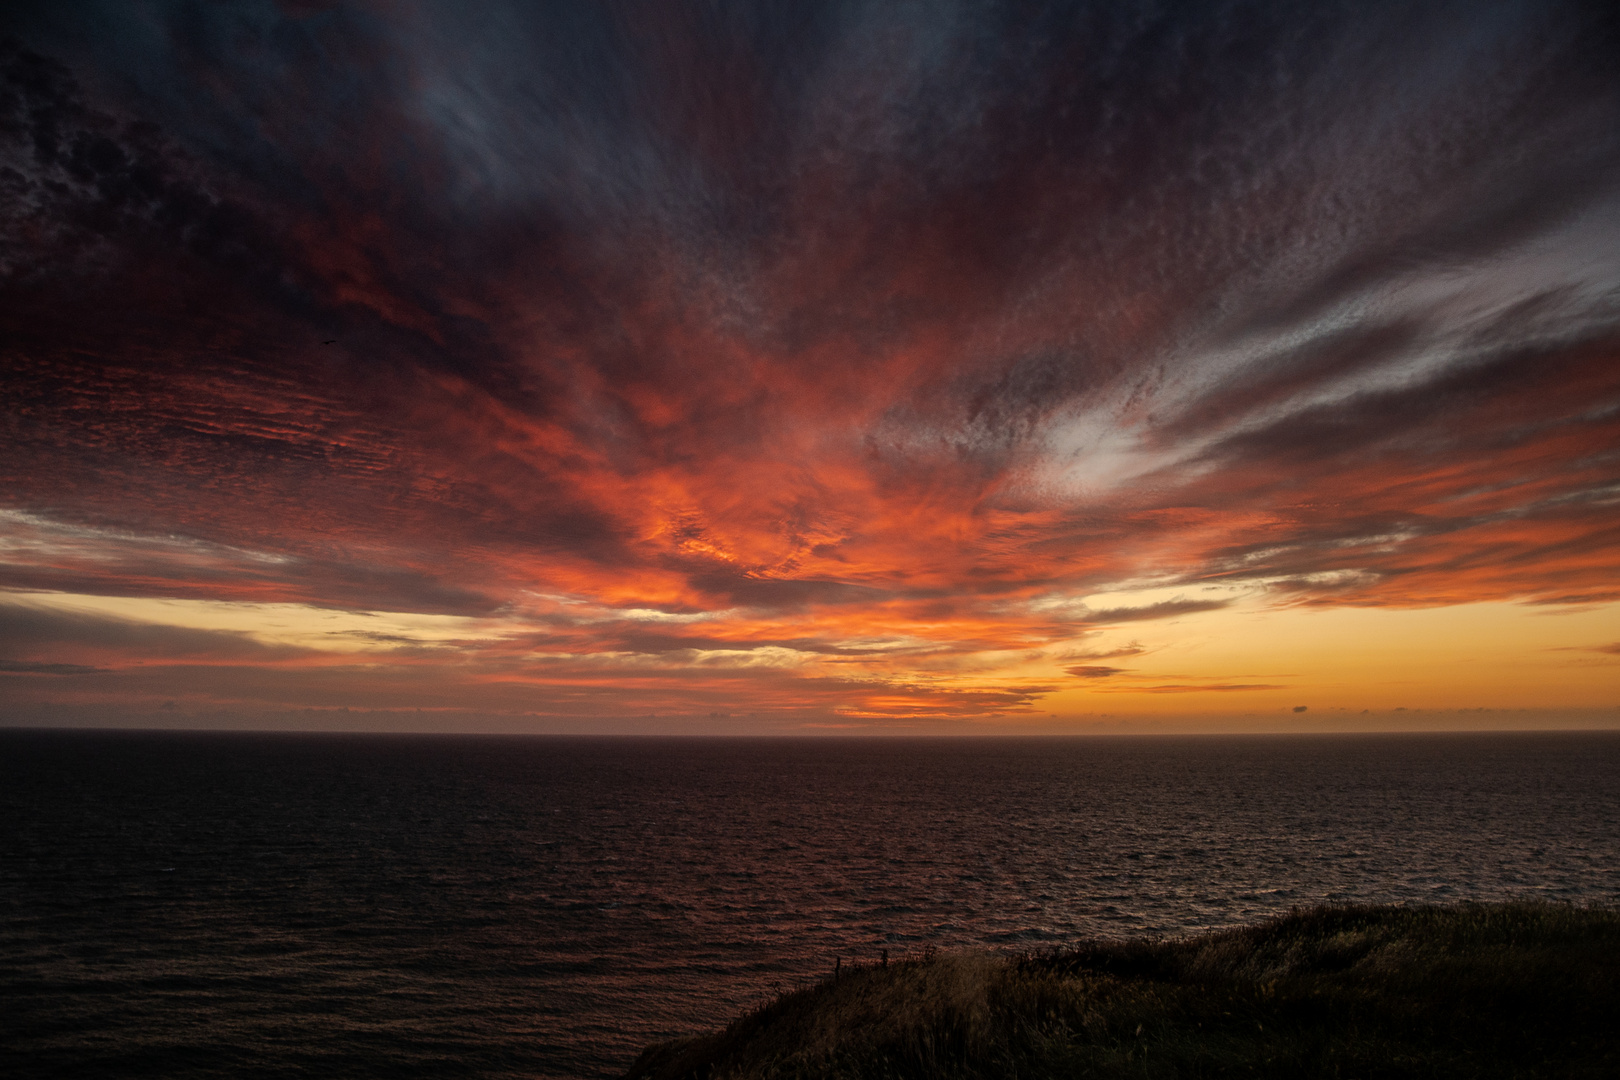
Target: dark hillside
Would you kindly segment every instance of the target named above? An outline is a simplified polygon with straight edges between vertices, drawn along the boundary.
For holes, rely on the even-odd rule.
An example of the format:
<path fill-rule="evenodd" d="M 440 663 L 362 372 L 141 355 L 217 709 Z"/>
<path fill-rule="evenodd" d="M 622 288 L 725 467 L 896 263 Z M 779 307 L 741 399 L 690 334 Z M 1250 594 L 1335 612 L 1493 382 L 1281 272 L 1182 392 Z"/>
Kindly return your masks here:
<path fill-rule="evenodd" d="M 1620 1076 L 1620 912 L 1537 904 L 1445 908 L 1330 907 L 1303 911 L 1257 926 L 1179 939 L 1089 943 L 1061 954 L 1014 959 L 982 954 L 949 954 L 854 970 L 784 997 L 712 1034 L 649 1048 L 631 1068 L 629 1080 L 790 1077 L 1581 1077 Z"/>

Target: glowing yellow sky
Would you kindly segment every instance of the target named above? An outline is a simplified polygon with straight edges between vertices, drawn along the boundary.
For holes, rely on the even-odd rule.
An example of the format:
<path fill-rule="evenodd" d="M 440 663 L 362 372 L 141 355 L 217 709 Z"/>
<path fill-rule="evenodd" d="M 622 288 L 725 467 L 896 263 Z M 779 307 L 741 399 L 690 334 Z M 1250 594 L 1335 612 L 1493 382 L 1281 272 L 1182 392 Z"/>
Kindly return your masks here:
<path fill-rule="evenodd" d="M 707 720 L 701 692 L 716 685 L 776 731 L 962 730 L 955 704 L 1005 692 L 999 718 L 985 730 L 1084 730 L 1103 716 L 1122 724 L 1203 717 L 1185 730 L 1218 729 L 1268 719 L 1333 721 L 1344 727 L 1426 727 L 1445 712 L 1534 710 L 1537 717 L 1579 713 L 1581 725 L 1620 723 L 1620 604 L 1550 606 L 1494 602 L 1431 608 L 1278 606 L 1262 590 L 1204 589 L 1231 606 L 1125 621 L 1024 650 L 993 649 L 970 655 L 919 656 L 902 640 L 852 656 L 831 656 L 787 648 L 687 651 L 676 664 L 623 651 L 548 652 L 537 617 L 557 607 L 556 598 L 537 598 L 532 608 L 485 618 L 401 612 L 340 610 L 305 604 L 107 596 L 16 590 L 0 592 L 0 604 L 50 617 L 122 628 L 127 635 L 112 646 L 83 643 L 70 656 L 58 648 L 28 683 L 44 700 L 182 702 L 206 708 L 278 709 L 308 698 L 325 707 L 352 700 L 380 708 L 427 707 L 477 728 L 491 715 L 529 715 L 528 728 L 545 731 L 559 683 L 579 691 L 575 707 L 612 723 L 627 686 L 644 685 L 653 696 L 644 711 L 663 714 L 666 726 Z M 1186 589 L 1140 589 L 1069 598 L 1060 604 L 1080 611 L 1134 613 L 1187 602 Z M 235 688 L 210 683 L 198 673 L 244 669 L 260 672 Z M 805 698 L 806 683 L 834 688 L 829 696 Z M 640 621 L 657 626 L 668 614 L 640 610 Z M 1048 597 L 1031 605 L 1048 613 L 1060 603 Z M 583 602 L 568 606 L 626 620 Z M 689 632 L 702 616 L 678 619 Z M 193 634 L 174 645 L 163 634 Z"/>
<path fill-rule="evenodd" d="M 1478 603 L 1439 608 L 1270 607 L 1254 602 L 1147 625 L 1109 630 L 1098 639 L 1098 648 L 1139 642 L 1147 651 L 1127 660 L 1133 671 L 1047 697 L 1045 707 L 1056 713 L 1098 711 L 1165 713 L 1187 709 L 1191 698 L 1202 708 L 1273 711 L 1303 704 L 1312 709 L 1604 708 L 1620 706 L 1620 656 L 1598 650 L 1620 639 L 1620 604 L 1558 608 L 1506 603 Z M 1148 692 L 1147 687 L 1269 683 L 1282 689 L 1211 692 Z"/>

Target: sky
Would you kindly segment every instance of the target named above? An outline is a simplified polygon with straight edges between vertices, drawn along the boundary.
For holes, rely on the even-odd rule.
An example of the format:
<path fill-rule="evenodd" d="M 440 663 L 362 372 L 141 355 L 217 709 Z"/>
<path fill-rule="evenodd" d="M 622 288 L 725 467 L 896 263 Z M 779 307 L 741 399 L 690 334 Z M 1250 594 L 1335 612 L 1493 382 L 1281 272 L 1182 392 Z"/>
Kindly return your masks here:
<path fill-rule="evenodd" d="M 838 2 L 508 4 L 16 0 L 0 22 L 0 724 L 542 732 L 914 733 L 1620 727 L 1620 8 L 1601 3 L 1100 3 Z"/>

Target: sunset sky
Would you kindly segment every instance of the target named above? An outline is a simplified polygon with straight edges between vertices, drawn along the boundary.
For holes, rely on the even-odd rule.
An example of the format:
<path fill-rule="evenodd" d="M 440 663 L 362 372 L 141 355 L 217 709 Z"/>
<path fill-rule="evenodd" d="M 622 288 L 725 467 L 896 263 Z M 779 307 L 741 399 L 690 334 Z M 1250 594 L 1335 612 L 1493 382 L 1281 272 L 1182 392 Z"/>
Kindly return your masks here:
<path fill-rule="evenodd" d="M 8 3 L 0 51 L 0 723 L 609 732 L 1026 732 L 1620 725 L 1620 10 L 1608 3 L 684 3 L 56 3 Z"/>

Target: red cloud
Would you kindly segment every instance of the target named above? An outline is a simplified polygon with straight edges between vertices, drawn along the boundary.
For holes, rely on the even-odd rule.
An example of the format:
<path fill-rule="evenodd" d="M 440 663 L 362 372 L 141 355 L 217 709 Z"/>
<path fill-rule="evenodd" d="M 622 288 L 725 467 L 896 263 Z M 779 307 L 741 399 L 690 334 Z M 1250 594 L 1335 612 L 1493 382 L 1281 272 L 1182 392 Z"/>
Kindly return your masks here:
<path fill-rule="evenodd" d="M 435 650 L 404 643 L 375 669 L 317 651 L 162 638 L 69 637 L 19 652 L 1 674 L 93 693 L 160 683 L 182 667 L 222 700 L 474 695 L 501 707 L 847 710 L 852 716 L 966 715 L 1027 711 L 1054 688 L 1039 671 L 1134 655 L 1140 647 L 1075 654 L 1072 643 L 1102 626 L 1198 615 L 1261 593 L 1278 606 L 1620 601 L 1620 322 L 1592 297 L 1612 295 L 1612 267 L 1569 238 L 1613 209 L 1590 179 L 1620 158 L 1586 55 L 1559 31 L 1494 42 L 1500 98 L 1478 98 L 1471 35 L 1386 35 L 1438 88 L 1422 107 L 1372 87 L 1268 98 L 1221 55 L 1201 53 L 1209 85 L 1171 110 L 1163 102 L 1163 58 L 1126 49 L 1110 59 L 1118 86 L 1075 82 L 1091 44 L 1036 35 L 1016 49 L 955 43 L 967 70 L 933 84 L 905 34 L 855 47 L 834 37 L 815 64 L 744 35 L 691 35 L 677 24 L 629 55 L 562 26 L 533 35 L 556 61 L 606 49 L 579 80 L 534 84 L 535 62 L 464 64 L 440 42 L 349 20 L 341 68 L 376 76 L 351 79 L 290 49 L 278 67 L 207 52 L 231 35 L 179 35 L 149 70 L 170 82 L 145 105 L 93 101 L 65 67 L 28 48 L 6 45 L 2 587 L 221 600 L 500 620 L 501 631 Z M 1275 689 L 1239 681 L 1135 685 L 1101 662 L 1061 668 L 1103 692 L 1192 693 Z M 1085 608 L 1083 597 L 1127 583 L 1187 594 L 1133 607 Z M 154 102 L 215 102 L 222 112 L 125 116 Z M 1265 40 L 1308 84 L 1316 76 L 1292 38 Z M 506 56 L 511 42 L 479 40 L 466 56 Z M 1345 171 L 1344 145 L 1381 147 Z M 1401 124 L 1446 135 L 1389 140 Z"/>

